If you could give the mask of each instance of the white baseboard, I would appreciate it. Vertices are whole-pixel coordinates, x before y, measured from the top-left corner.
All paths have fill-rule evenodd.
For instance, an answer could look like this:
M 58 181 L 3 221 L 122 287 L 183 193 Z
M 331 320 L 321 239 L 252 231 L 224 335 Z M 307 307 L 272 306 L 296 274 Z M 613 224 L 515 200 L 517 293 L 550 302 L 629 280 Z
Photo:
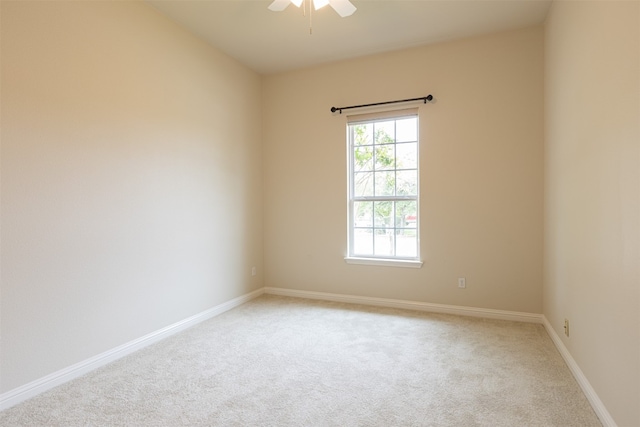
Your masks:
M 0 411 L 8 408 L 55 387 L 76 378 L 152 344 L 223 313 L 263 294 L 265 289 L 262 288 L 218 305 L 200 313 L 134 340 L 110 350 L 36 380 L 0 395 Z
M 546 317 L 543 314 L 543 324 L 547 332 L 569 368 L 600 420 L 604 427 L 617 427 L 617 425 L 580 368 L 573 358 L 561 339 L 555 331 Z
M 406 309 L 438 313 L 450 314 L 495 319 L 534 323 L 542 323 L 542 315 L 533 313 L 518 312 L 450 305 L 380 298 L 307 291 L 270 287 L 265 287 L 264 290 L 266 294 L 322 300 L 377 306 L 384 307 Z

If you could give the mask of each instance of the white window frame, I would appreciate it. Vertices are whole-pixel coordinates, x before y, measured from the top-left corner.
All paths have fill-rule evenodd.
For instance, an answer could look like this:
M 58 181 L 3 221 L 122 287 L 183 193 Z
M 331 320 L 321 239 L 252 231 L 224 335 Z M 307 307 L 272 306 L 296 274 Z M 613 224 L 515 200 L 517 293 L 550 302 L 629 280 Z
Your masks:
M 348 180 L 348 215 L 347 222 L 348 230 L 347 255 L 344 260 L 350 264 L 356 264 L 401 267 L 420 268 L 423 264 L 420 258 L 420 137 L 420 120 L 418 108 L 406 110 L 394 110 L 347 117 L 347 136 Z M 371 123 L 391 120 L 399 120 L 415 116 L 417 120 L 417 162 L 416 166 L 417 180 L 416 196 L 364 196 L 356 197 L 354 181 L 355 172 L 354 155 L 354 139 L 350 134 L 350 125 L 362 123 Z M 416 257 L 409 257 L 381 255 L 362 256 L 354 253 L 354 233 L 355 229 L 354 218 L 354 203 L 360 201 L 416 201 Z M 394 134 L 394 145 L 398 143 Z M 396 165 L 393 170 L 397 172 Z M 396 229 L 394 224 L 394 233 Z

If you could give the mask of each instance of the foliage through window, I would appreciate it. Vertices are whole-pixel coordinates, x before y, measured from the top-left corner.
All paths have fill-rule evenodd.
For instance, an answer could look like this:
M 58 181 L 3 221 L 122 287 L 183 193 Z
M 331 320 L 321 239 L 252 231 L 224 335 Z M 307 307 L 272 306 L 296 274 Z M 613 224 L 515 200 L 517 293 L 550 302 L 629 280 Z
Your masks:
M 362 119 L 350 118 L 348 125 L 349 163 L 349 257 L 417 260 L 419 256 L 419 197 L 418 115 L 416 111 L 408 112 L 404 111 L 392 116 Z

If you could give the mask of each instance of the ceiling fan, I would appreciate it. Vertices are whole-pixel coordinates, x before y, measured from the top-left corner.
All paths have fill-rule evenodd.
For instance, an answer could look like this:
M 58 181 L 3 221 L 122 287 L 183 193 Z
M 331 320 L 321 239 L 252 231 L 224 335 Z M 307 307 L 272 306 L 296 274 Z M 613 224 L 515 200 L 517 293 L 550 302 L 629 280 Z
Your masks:
M 313 2 L 314 9 L 317 10 L 329 4 L 341 17 L 346 17 L 351 15 L 356 11 L 356 7 L 348 0 L 312 0 Z M 270 11 L 282 11 L 292 3 L 297 7 L 301 6 L 304 0 L 274 0 L 268 8 Z

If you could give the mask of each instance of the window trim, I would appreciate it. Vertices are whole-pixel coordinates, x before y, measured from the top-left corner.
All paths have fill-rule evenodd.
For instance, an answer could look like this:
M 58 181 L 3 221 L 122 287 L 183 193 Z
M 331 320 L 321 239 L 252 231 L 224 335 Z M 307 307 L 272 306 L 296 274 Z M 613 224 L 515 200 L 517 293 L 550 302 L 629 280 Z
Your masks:
M 347 254 L 344 258 L 345 262 L 349 264 L 372 265 L 415 268 L 421 268 L 423 264 L 420 251 L 420 121 L 419 108 L 403 109 L 387 110 L 366 114 L 350 116 L 346 117 L 347 161 L 347 207 L 348 211 L 347 220 Z M 354 194 L 355 190 L 354 176 L 355 172 L 354 155 L 354 147 L 350 132 L 350 126 L 359 123 L 370 123 L 391 120 L 398 120 L 415 116 L 417 120 L 417 160 L 416 169 L 417 179 L 415 196 L 368 196 L 355 198 Z M 358 255 L 353 252 L 354 234 L 354 203 L 360 201 L 389 201 L 416 200 L 416 257 L 410 257 L 379 255 Z M 394 134 L 394 145 L 398 144 Z

